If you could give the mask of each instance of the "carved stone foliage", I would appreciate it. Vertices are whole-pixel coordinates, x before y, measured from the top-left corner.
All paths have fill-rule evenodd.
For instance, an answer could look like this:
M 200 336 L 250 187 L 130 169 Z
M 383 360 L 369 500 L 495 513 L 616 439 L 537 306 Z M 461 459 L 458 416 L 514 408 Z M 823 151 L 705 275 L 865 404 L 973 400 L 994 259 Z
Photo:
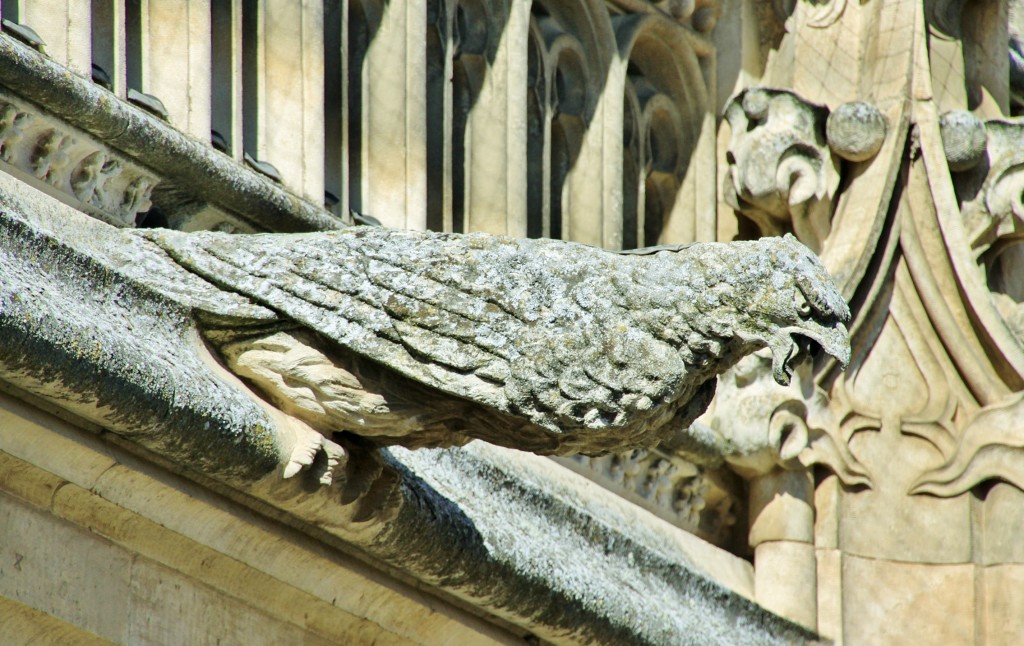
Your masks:
M 737 512 L 743 508 L 742 490 L 735 476 L 722 470 L 699 466 L 664 448 L 632 450 L 600 457 L 576 456 L 558 459 L 559 462 L 586 476 L 600 485 L 645 508 L 666 520 L 717 545 L 727 545 L 732 539 L 732 530 L 737 522 Z
M 716 436 L 720 447 L 717 452 L 740 474 L 747 478 L 765 475 L 777 468 L 796 470 L 818 464 L 829 467 L 846 485 L 869 485 L 870 477 L 865 468 L 851 453 L 839 434 L 839 425 L 826 393 L 815 384 L 808 360 L 800 363 L 790 384 L 781 386 L 771 378 L 771 359 L 761 350 L 745 358 L 720 377 L 716 397 L 708 411 L 699 421 L 707 426 Z
M 942 116 L 940 123 L 943 148 L 961 203 L 961 213 L 965 238 L 992 302 L 1010 332 L 1020 343 L 1024 343 L 1024 206 L 1024 121 L 995 119 L 983 122 L 967 112 L 952 112 Z M 1024 436 L 1020 432 L 1024 411 L 1021 394 L 1017 393 L 997 398 L 967 415 L 954 439 L 945 446 L 943 464 L 920 475 L 911 492 L 947 497 L 956 496 L 985 481 L 1000 480 L 1024 489 Z
M 982 144 L 979 157 L 985 157 L 987 163 L 975 168 L 961 180 L 965 192 L 980 184 L 975 194 L 964 202 L 962 213 L 968 241 L 981 266 L 997 307 L 1014 334 L 1024 341 L 1024 264 L 1024 205 L 1021 198 L 1024 193 L 1024 123 L 1016 120 L 992 120 L 982 126 Z
M 90 136 L 46 115 L 26 102 L 3 96 L 0 100 L 0 160 L 18 176 L 77 208 L 116 226 L 134 226 L 137 214 L 150 208 L 150 197 L 159 180 L 154 174 L 98 142 Z
M 840 158 L 853 162 L 865 162 L 878 154 L 887 132 L 887 120 L 873 104 L 861 101 L 844 102 L 831 112 L 825 106 L 813 103 L 788 90 L 757 87 L 745 89 L 731 100 L 724 111 L 732 132 L 725 162 L 728 166 L 723 187 L 723 197 L 726 203 L 754 222 L 763 236 L 792 232 L 806 245 L 820 253 L 831 230 L 832 211 L 842 171 Z
M 725 115 L 732 131 L 727 156 L 728 167 L 723 190 L 724 201 L 755 223 L 763 235 L 778 235 L 791 231 L 814 251 L 819 251 L 830 230 L 832 201 L 839 184 L 839 168 L 827 144 L 825 130 L 828 111 L 826 107 L 805 101 L 791 91 L 763 88 L 749 88 L 738 94 L 726 107 Z
M 1006 402 L 986 407 L 973 416 L 960 433 L 960 440 L 948 459 L 941 467 L 928 471 L 915 482 L 911 492 L 946 497 L 962 494 L 982 482 L 1000 480 L 1024 490 L 1024 433 L 1021 428 L 1024 423 L 1024 395 L 1015 395 Z

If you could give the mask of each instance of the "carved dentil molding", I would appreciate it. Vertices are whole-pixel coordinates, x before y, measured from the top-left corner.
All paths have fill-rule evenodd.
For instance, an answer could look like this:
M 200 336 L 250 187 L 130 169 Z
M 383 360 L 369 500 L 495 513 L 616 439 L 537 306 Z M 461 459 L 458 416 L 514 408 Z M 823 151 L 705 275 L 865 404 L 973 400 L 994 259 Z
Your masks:
M 137 214 L 150 209 L 152 192 L 159 182 L 159 177 L 86 134 L 44 113 L 27 102 L 7 96 L 0 96 L 0 161 L 17 176 L 76 208 L 116 226 L 134 226 Z

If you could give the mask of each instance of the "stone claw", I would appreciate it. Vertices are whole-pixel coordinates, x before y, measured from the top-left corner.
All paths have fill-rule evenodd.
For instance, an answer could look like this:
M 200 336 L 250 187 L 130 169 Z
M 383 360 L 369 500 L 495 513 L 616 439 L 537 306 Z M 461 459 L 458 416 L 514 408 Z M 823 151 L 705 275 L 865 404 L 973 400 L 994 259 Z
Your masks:
M 296 441 L 283 472 L 283 477 L 287 480 L 312 464 L 316 454 L 322 446 L 325 438 L 317 432 L 308 429 L 298 435 Z
M 325 438 L 323 438 L 322 448 L 327 457 L 327 464 L 326 468 L 319 478 L 319 482 L 326 486 L 331 486 L 334 482 L 335 473 L 340 473 L 339 468 L 343 469 L 348 460 L 348 452 L 340 445 Z
M 326 457 L 326 464 L 318 479 L 321 484 L 329 486 L 334 482 L 336 470 L 344 467 L 348 460 L 348 453 L 342 446 L 326 438 L 318 432 L 302 424 L 294 424 L 292 428 L 296 431 L 295 443 L 283 471 L 283 478 L 288 479 L 313 465 L 318 453 L 322 451 Z

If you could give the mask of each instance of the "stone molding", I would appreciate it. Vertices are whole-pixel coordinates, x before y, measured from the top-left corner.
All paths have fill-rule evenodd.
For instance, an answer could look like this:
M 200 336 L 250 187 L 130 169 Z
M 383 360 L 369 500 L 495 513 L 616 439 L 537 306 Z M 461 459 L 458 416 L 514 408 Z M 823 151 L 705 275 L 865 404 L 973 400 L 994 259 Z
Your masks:
M 133 227 L 138 213 L 148 211 L 151 206 L 151 194 L 160 181 L 155 174 L 85 133 L 47 115 L 43 111 L 20 99 L 0 94 L 0 161 L 9 166 L 8 171 L 51 193 L 75 208 L 116 226 Z
M 733 530 L 738 521 L 737 514 L 744 504 L 739 482 L 725 470 L 697 465 L 666 447 L 653 447 L 597 457 L 579 455 L 568 458 L 554 458 L 557 462 L 585 476 L 627 500 L 655 514 L 669 522 L 715 545 L 726 546 L 734 542 Z
M 84 133 L 94 142 L 102 142 L 102 154 L 158 177 L 160 189 L 153 192 L 152 200 L 171 220 L 180 211 L 179 228 L 188 228 L 188 220 L 212 206 L 219 214 L 203 217 L 202 228 L 212 228 L 220 222 L 236 228 L 281 231 L 299 231 L 335 229 L 350 223 L 295 195 L 205 144 L 199 142 L 180 132 L 158 118 L 118 98 L 107 90 L 68 71 L 42 54 L 4 34 L 0 34 L 0 85 L 20 109 L 31 106 L 11 96 L 31 97 L 32 104 L 40 106 L 45 115 L 30 113 L 33 120 L 68 124 L 57 130 Z M 87 170 L 79 178 L 79 192 L 88 193 L 94 182 L 92 171 Z M 139 197 L 127 199 L 129 206 L 146 192 L 139 183 L 127 193 L 136 193 Z M 99 158 L 95 156 L 89 164 L 92 169 Z M 86 201 L 92 203 L 93 195 L 86 195 Z M 89 212 L 98 212 L 94 204 Z

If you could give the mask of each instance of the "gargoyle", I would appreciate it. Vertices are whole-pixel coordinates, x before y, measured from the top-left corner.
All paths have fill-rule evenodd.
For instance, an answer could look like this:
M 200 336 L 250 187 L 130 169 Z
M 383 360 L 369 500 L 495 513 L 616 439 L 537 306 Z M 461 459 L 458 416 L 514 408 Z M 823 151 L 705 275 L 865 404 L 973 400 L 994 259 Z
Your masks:
M 763 347 L 771 348 L 773 378 L 786 384 L 797 348 L 818 346 L 845 364 L 850 355 L 846 330 L 849 310 L 817 258 L 791 236 L 725 244 L 698 244 L 646 254 L 622 255 L 583 245 L 553 240 L 519 240 L 482 234 L 457 235 L 357 227 L 327 233 L 242 235 L 151 230 L 124 232 L 149 249 L 149 263 L 134 276 L 180 301 L 190 299 L 159 265 L 172 262 L 213 285 L 224 297 L 190 298 L 205 337 L 228 366 L 282 410 L 312 429 L 292 454 L 286 477 L 310 463 L 321 448 L 334 460 L 345 458 L 336 442 L 347 432 L 381 443 L 414 447 L 459 445 L 473 438 L 542 454 L 600 453 L 653 444 L 690 424 L 706 408 L 714 393 L 715 377 L 749 353 Z M 249 319 L 242 309 L 226 306 L 242 297 L 265 314 Z

